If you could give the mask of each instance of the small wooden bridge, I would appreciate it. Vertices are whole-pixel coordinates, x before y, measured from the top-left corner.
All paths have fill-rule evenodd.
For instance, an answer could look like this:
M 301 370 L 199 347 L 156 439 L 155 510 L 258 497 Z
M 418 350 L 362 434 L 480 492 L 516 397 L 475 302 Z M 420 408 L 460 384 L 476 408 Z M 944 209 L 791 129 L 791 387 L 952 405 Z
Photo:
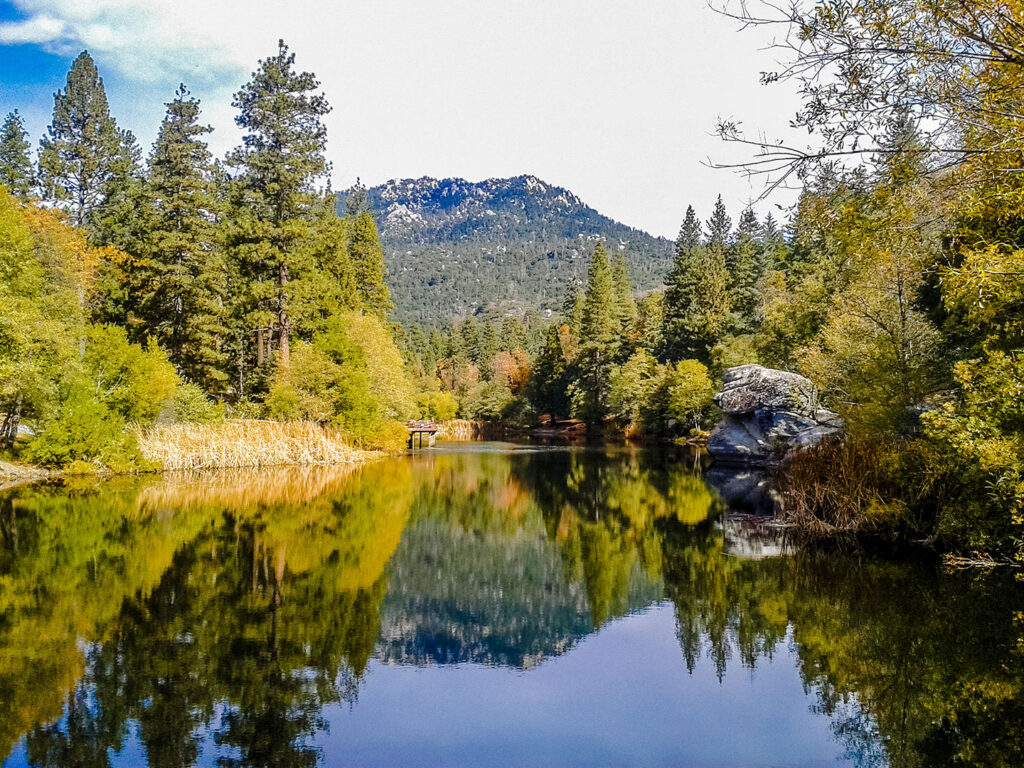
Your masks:
M 423 448 L 423 438 L 427 435 L 427 447 L 433 447 L 435 440 L 435 435 L 439 430 L 439 426 L 434 422 L 430 420 L 411 420 L 406 423 L 406 426 L 409 431 L 408 449 Z M 419 442 L 418 447 L 415 443 L 418 436 Z

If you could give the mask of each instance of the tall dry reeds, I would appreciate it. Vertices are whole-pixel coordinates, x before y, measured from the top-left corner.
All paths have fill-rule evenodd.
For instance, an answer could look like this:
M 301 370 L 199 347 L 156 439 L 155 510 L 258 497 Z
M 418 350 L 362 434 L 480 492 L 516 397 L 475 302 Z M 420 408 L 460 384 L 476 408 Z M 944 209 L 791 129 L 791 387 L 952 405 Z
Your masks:
M 338 492 L 346 487 L 359 470 L 358 465 L 351 463 L 341 465 L 313 466 L 266 467 L 261 469 L 248 467 L 229 468 L 212 471 L 185 471 L 166 475 L 157 483 L 142 490 L 139 497 L 139 507 L 145 509 L 178 509 L 207 506 L 214 506 L 221 509 L 242 510 L 255 506 L 292 505 L 308 504 L 319 498 Z
M 445 421 L 440 423 L 436 437 L 438 440 L 453 441 L 470 441 L 475 439 L 479 433 L 479 424 L 471 421 L 459 419 Z
M 225 467 L 263 467 L 285 465 L 319 465 L 360 463 L 378 455 L 374 452 L 353 449 L 335 429 L 310 422 L 285 422 L 246 420 L 231 420 L 218 423 L 160 425 L 138 432 L 137 441 L 146 460 L 159 462 L 165 470 L 194 470 Z
M 842 441 L 829 441 L 797 453 L 779 470 L 777 488 L 782 501 L 781 515 L 804 535 L 811 537 L 827 537 L 839 534 L 871 533 L 888 537 L 925 535 L 934 522 L 929 495 L 936 490 L 936 477 L 925 469 L 930 465 L 924 453 L 928 448 L 919 442 L 850 437 Z

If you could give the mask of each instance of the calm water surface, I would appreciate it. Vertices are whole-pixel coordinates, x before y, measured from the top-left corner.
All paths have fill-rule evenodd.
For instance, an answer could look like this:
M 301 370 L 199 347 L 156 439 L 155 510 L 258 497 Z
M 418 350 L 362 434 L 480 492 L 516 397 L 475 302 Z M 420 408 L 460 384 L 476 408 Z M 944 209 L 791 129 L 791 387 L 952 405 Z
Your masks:
M 0 495 L 0 758 L 5 766 L 556 766 L 641 765 L 704 768 L 771 766 L 1024 766 L 1024 594 L 1012 575 L 967 573 L 839 555 L 797 554 L 751 533 L 711 486 L 682 458 L 610 449 L 533 449 L 476 443 L 430 451 L 354 470 L 333 468 L 122 480 L 14 490 Z

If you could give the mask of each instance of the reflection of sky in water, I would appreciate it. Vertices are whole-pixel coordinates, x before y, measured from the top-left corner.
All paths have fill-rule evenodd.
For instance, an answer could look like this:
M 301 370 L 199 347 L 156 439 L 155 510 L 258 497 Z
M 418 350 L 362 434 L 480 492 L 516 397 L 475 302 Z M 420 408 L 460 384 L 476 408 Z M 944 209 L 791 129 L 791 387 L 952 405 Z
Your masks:
M 342 755 L 354 765 L 521 765 L 538 766 L 651 765 L 722 766 L 835 766 L 841 749 L 832 738 L 828 720 L 811 714 L 814 698 L 804 693 L 795 664 L 781 643 L 773 660 L 760 660 L 754 672 L 736 665 L 719 684 L 712 663 L 701 663 L 690 676 L 681 662 L 672 607 L 665 604 L 611 623 L 563 656 L 551 659 L 529 672 L 473 666 L 410 668 L 372 664 L 355 708 L 330 707 L 331 733 L 321 740 L 327 755 Z
M 719 682 L 712 663 L 700 662 L 691 676 L 681 662 L 672 605 L 662 604 L 610 623 L 563 656 L 550 659 L 528 671 L 471 664 L 414 666 L 370 663 L 355 703 L 326 706 L 323 713 L 329 727 L 311 743 L 321 750 L 323 766 L 544 766 L 660 765 L 700 768 L 846 765 L 827 718 L 814 714 L 814 696 L 805 692 L 787 642 L 778 644 L 771 659 L 761 658 L 753 671 L 736 663 Z M 109 755 L 113 766 L 143 765 L 144 753 L 134 727 L 121 752 Z M 212 767 L 223 753 L 205 733 L 198 764 Z M 22 743 L 5 764 L 5 768 L 28 766 Z

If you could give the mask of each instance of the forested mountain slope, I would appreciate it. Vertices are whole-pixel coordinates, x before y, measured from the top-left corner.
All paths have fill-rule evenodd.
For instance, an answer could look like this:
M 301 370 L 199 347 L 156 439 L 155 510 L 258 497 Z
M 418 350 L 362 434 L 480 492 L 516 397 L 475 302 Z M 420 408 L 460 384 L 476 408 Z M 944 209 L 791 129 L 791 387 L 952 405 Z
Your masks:
M 429 178 L 394 180 L 366 191 L 377 221 L 389 271 L 389 283 L 396 306 L 395 319 L 404 322 L 442 323 L 452 318 L 470 315 L 557 309 L 569 285 L 582 282 L 595 241 L 603 240 L 610 251 L 624 250 L 634 285 L 643 291 L 661 285 L 672 256 L 672 243 L 604 217 L 569 191 L 528 175 L 472 183 L 458 178 L 440 180 Z M 339 194 L 339 210 L 344 211 L 346 193 Z

